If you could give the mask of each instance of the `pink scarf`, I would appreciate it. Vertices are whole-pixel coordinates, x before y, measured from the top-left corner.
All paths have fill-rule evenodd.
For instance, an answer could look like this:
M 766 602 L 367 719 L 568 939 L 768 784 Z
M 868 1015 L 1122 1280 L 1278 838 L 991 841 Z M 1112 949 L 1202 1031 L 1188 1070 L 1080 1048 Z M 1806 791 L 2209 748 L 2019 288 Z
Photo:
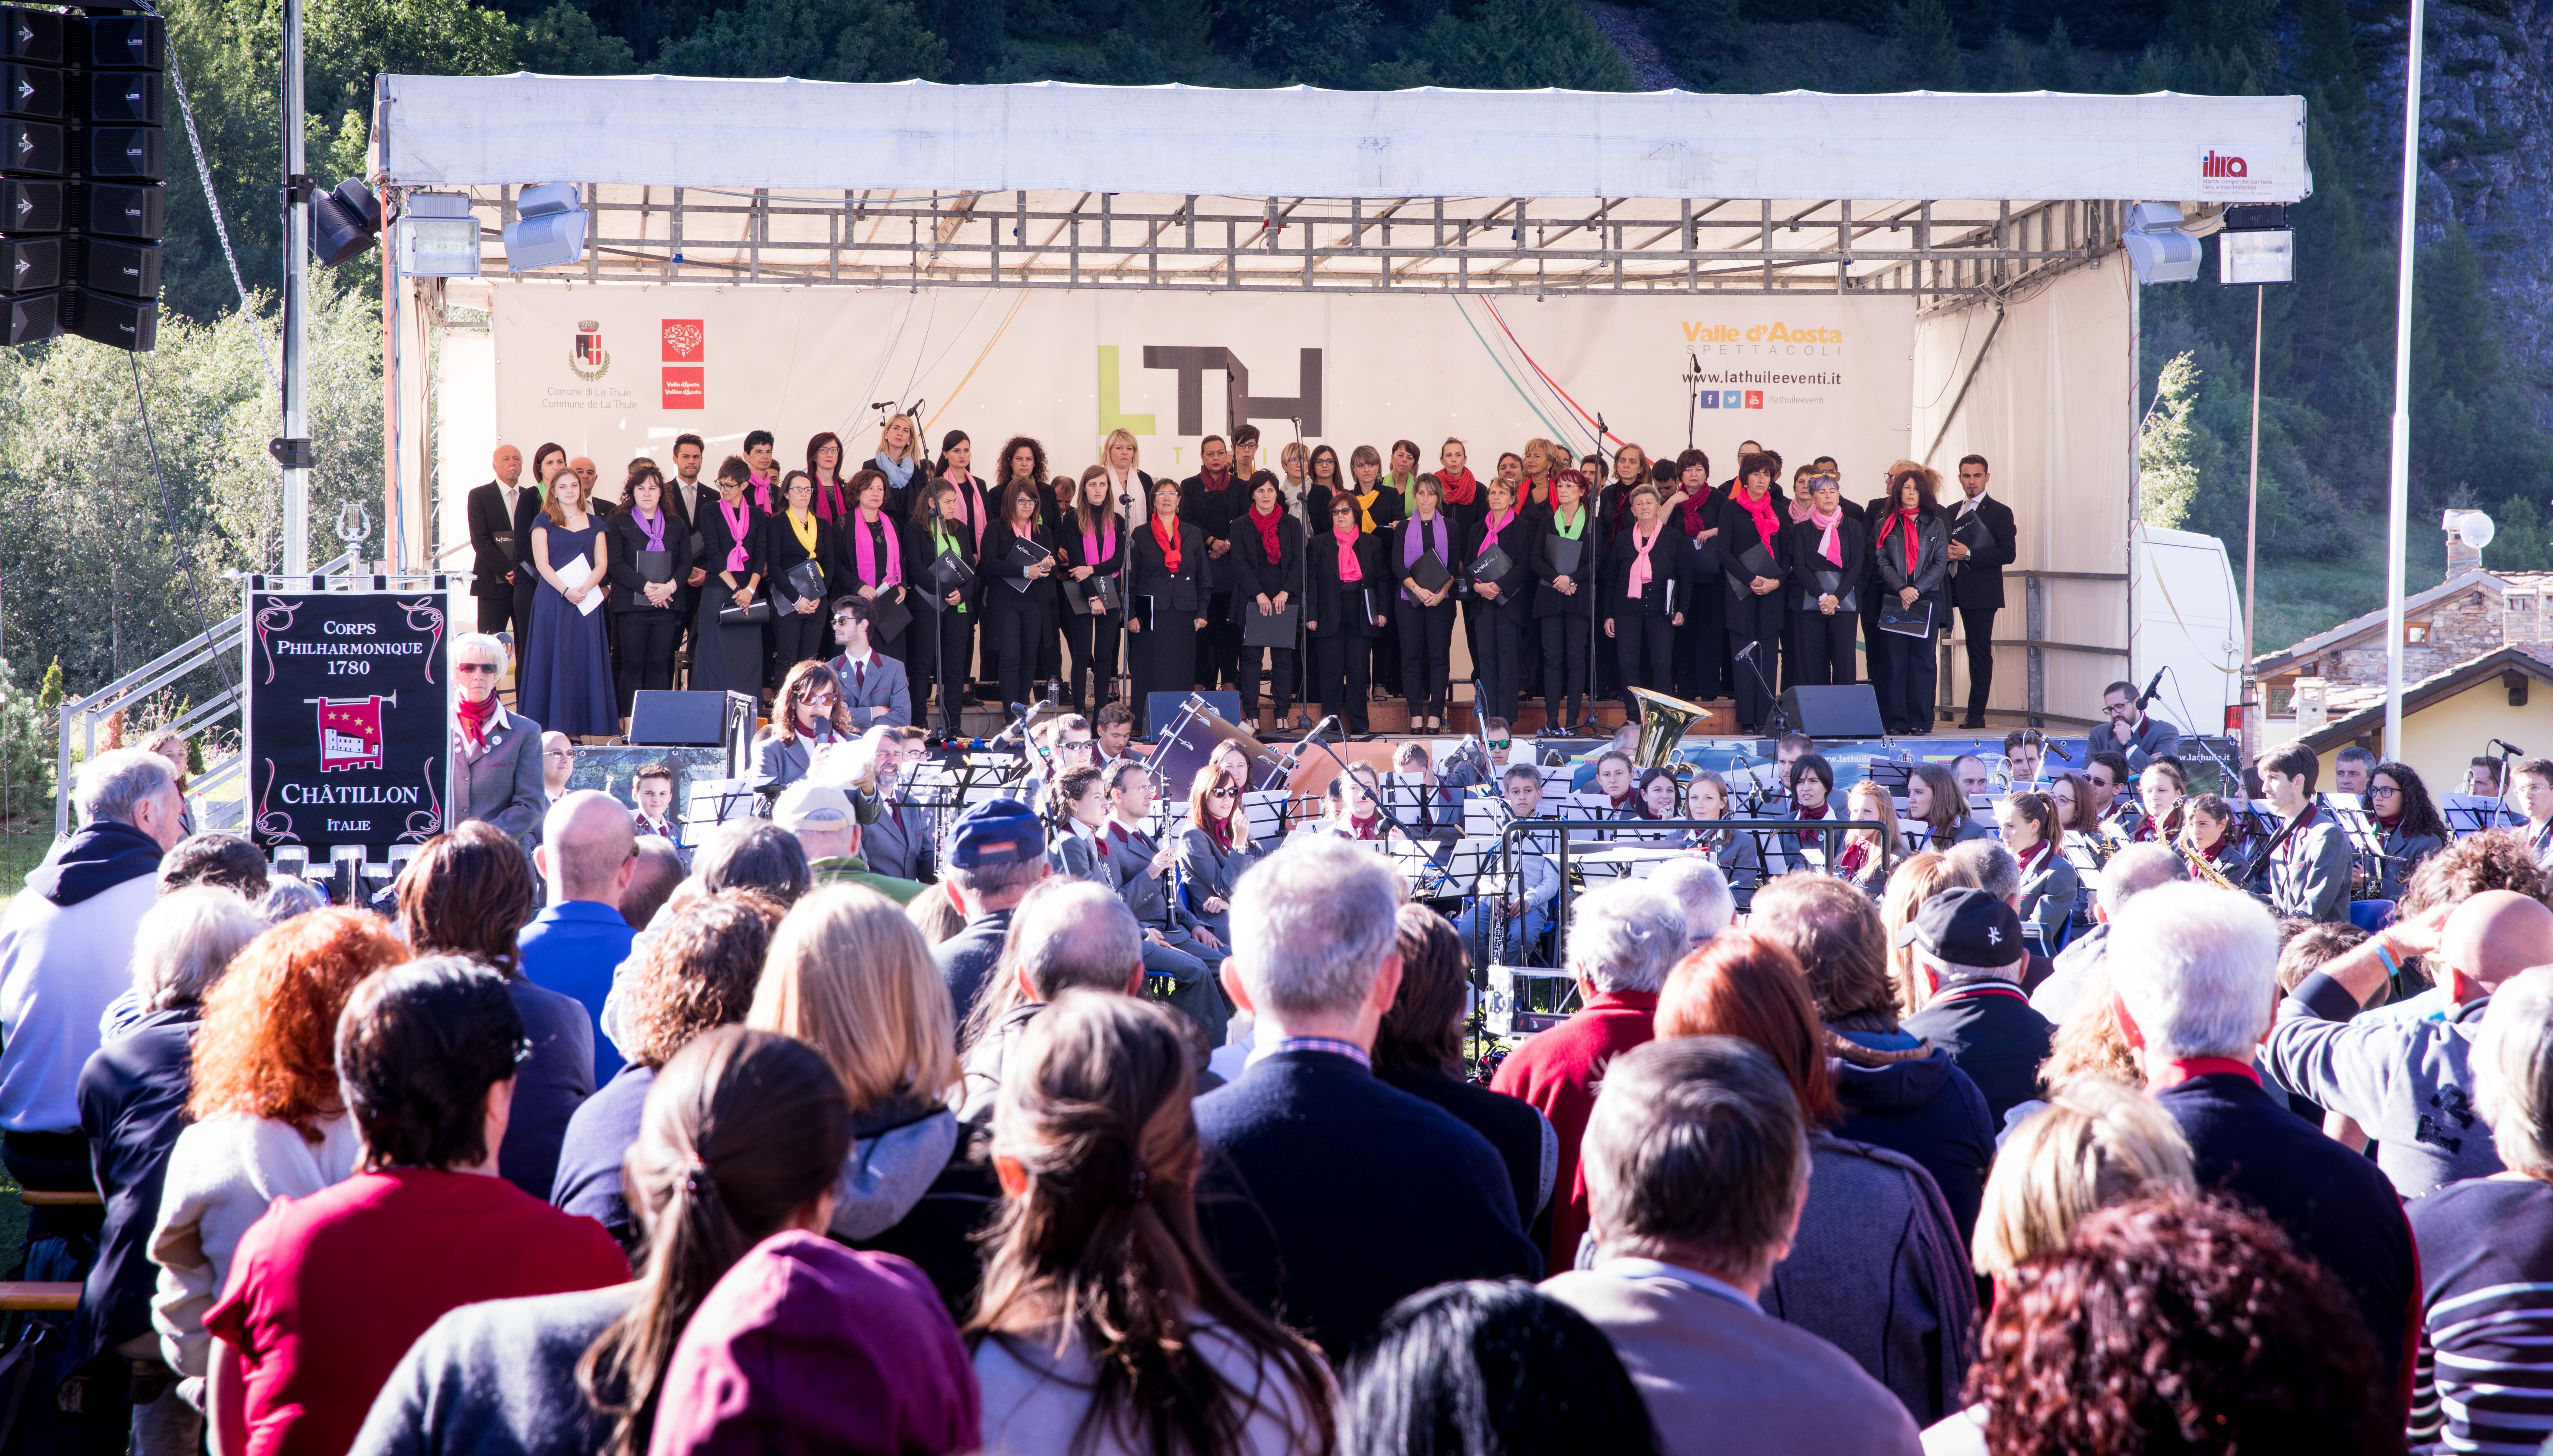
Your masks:
M 874 517 L 863 508 L 850 523 L 855 542 L 858 575 L 863 584 L 881 588 L 903 584 L 899 533 L 890 522 L 881 533 L 885 540 L 886 576 L 880 580 L 876 569 L 874 541 L 869 526 L 883 520 L 882 513 Z
M 1518 518 L 1519 512 L 1512 507 L 1502 513 L 1493 512 L 1487 520 L 1485 542 L 1494 540 L 1507 524 Z
M 1787 516 L 1790 521 L 1795 522 L 1809 519 L 1813 512 L 1813 506 L 1806 497 L 1795 496 L 1788 502 Z
M 774 476 L 749 476 L 748 481 L 755 494 L 755 505 L 767 514 L 772 513 L 771 489 L 775 482 Z
M 1772 550 L 1780 529 L 1780 522 L 1771 502 L 1769 494 L 1760 499 L 1754 497 L 1741 486 L 1731 492 L 1731 499 L 1737 502 L 1749 514 L 1758 531 L 1760 541 L 1768 551 Z
M 1644 588 L 1653 578 L 1650 554 L 1662 527 L 1652 525 L 1644 540 L 1640 528 L 1635 525 L 1630 534 L 1635 550 L 1635 557 L 1628 574 L 1627 595 L 1636 599 L 1644 596 Z
M 973 544 L 980 550 L 983 525 L 976 517 L 966 488 L 975 482 L 970 475 L 944 474 L 943 479 L 955 487 L 958 504 L 957 513 L 959 521 L 967 526 L 973 539 Z
M 1822 528 L 1823 534 L 1819 548 L 1822 556 L 1831 564 L 1839 568 L 1842 564 L 1837 529 L 1837 525 L 1841 517 L 1840 506 L 1832 514 L 1820 514 L 1812 508 L 1806 518 Z
M 1102 533 L 1095 534 L 1085 525 L 1081 532 L 1085 564 L 1096 567 L 1110 558 L 1116 550 L 1116 534 L 1115 519 L 1112 515 L 1103 518 Z
M 1334 531 L 1334 538 L 1338 544 L 1338 574 L 1342 584 L 1362 582 L 1362 571 L 1355 549 L 1361 534 L 1352 529 L 1344 532 Z
M 831 521 L 847 515 L 851 508 L 840 481 L 819 481 L 815 485 L 814 509 L 819 518 Z
M 724 569 L 728 573 L 745 571 L 750 557 L 743 543 L 749 528 L 750 508 L 740 503 L 732 507 L 722 498 L 719 504 L 722 514 L 735 543 L 728 554 Z

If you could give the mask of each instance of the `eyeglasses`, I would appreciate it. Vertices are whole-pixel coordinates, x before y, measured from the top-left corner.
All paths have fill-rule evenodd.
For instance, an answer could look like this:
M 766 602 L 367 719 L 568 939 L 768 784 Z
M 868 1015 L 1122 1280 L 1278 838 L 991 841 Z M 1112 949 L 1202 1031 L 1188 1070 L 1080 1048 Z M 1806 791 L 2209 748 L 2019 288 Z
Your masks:
M 2401 791 L 2396 787 L 2380 783 L 2371 786 L 2369 792 L 2370 798 L 2385 797 L 2397 797 Z
M 1226 787 L 1210 790 L 1209 798 L 1219 800 L 1237 798 L 1239 793 L 1238 789 Z
M 569 748 L 545 750 L 542 756 L 546 758 L 567 759 L 573 759 L 573 750 Z
M 454 669 L 458 673 L 478 675 L 498 675 L 502 671 L 499 664 L 472 662 L 456 663 Z

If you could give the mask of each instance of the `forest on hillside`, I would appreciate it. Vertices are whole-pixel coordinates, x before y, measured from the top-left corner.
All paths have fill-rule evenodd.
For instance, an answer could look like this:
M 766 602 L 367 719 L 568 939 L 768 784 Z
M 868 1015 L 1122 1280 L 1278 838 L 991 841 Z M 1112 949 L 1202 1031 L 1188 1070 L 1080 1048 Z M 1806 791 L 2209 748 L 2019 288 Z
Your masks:
M 379 72 L 696 73 L 822 78 L 1332 86 L 1866 91 L 1908 89 L 2303 94 L 2315 195 L 2295 209 L 2297 282 L 2268 290 L 2261 451 L 2264 647 L 2375 605 L 2388 425 L 2402 13 L 2336 0 L 1673 0 L 1637 5 L 1556 0 L 307 0 L 309 165 L 324 183 L 362 172 L 372 81 Z M 277 550 L 272 475 L 258 452 L 271 427 L 278 0 L 163 0 L 179 73 L 227 233 L 227 249 L 189 151 L 173 148 L 163 350 L 138 368 L 81 341 L 0 352 L 0 397 L 39 426 L 0 432 L 0 509 L 66 528 L 0 538 L 0 645 L 21 688 L 56 658 L 76 691 L 148 658 L 223 612 L 221 570 L 269 564 Z M 2553 567 L 2553 376 L 2507 341 L 2547 264 L 2541 229 L 2519 211 L 2483 205 L 2493 166 L 2543 142 L 2520 130 L 2448 118 L 2425 130 L 2413 456 L 2416 510 L 2476 504 L 2499 519 L 2492 566 Z M 2212 257 L 2199 282 L 2146 290 L 2144 377 L 2150 390 L 2185 355 L 2157 413 L 2172 422 L 2171 458 L 2188 489 L 2158 493 L 2160 511 L 2242 548 L 2253 292 L 2214 284 Z M 318 523 L 333 519 L 339 501 L 378 498 L 378 276 L 370 259 L 321 276 Z M 2472 42 L 2443 62 L 2483 45 L 2520 64 L 2533 50 L 2531 0 L 2433 8 L 2432 34 Z M 2437 576 L 2435 531 L 2414 527 L 2414 586 Z M 159 427 L 145 435 L 137 389 Z

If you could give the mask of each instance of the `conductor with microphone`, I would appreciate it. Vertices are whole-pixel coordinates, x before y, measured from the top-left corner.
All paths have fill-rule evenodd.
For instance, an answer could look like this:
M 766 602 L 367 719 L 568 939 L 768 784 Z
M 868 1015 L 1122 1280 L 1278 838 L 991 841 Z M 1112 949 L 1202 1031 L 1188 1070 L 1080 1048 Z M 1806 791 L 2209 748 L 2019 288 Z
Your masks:
M 2160 670 L 2142 695 L 2131 682 L 2121 681 L 2110 683 L 2103 692 L 2103 709 L 2109 721 L 2106 728 L 2096 728 L 2086 737 L 2084 761 L 2089 762 L 2091 753 L 2104 750 L 2119 752 L 2127 761 L 2131 776 L 2140 775 L 2154 759 L 2177 753 L 2182 730 L 2145 711 L 2162 677 Z

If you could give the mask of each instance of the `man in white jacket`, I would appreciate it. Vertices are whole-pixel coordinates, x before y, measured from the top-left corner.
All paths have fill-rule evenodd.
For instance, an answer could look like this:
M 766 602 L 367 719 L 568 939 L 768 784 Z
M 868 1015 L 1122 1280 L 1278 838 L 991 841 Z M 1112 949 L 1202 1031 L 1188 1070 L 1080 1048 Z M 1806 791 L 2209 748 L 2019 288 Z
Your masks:
M 182 837 L 182 800 L 167 760 L 136 747 L 102 753 L 82 767 L 72 794 L 81 825 L 35 870 L 0 918 L 0 1153 L 22 1187 L 83 1191 L 93 1186 L 77 1099 L 81 1068 L 101 1044 L 100 1022 L 110 1003 L 133 984 L 130 962 L 137 924 L 155 901 L 161 856 Z

